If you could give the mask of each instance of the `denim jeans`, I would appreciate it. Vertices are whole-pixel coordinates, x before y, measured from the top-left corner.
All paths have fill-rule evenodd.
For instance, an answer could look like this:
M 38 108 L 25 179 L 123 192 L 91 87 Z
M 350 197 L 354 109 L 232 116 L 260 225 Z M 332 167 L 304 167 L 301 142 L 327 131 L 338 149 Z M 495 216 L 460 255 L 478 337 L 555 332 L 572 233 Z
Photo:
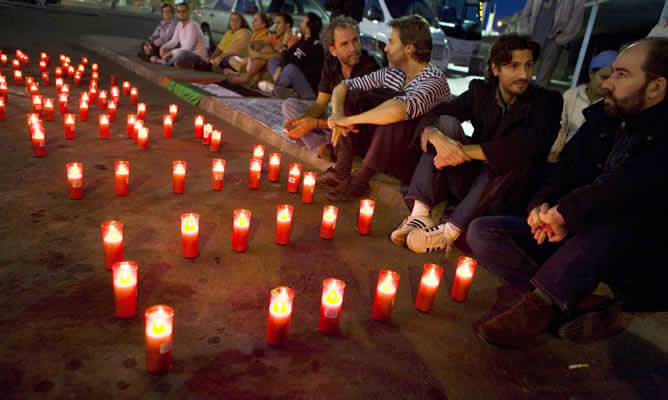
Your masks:
M 282 70 L 276 82 L 277 85 L 288 88 L 293 88 L 298 94 L 299 98 L 306 99 L 315 99 L 316 95 L 306 77 L 296 64 L 288 64 L 282 68 Z M 272 76 L 280 65 L 280 58 L 273 58 L 268 61 L 268 69 Z
M 174 65 L 178 67 L 186 68 L 196 68 L 199 66 L 208 65 L 208 63 L 198 55 L 190 51 L 186 50 L 178 49 L 172 50 L 172 56 L 167 63 L 170 65 Z
M 305 134 L 301 139 L 300 139 L 309 150 L 316 154 L 320 146 L 328 143 L 331 139 L 331 129 L 315 129 Z M 305 111 L 309 109 L 312 102 L 306 102 L 291 98 L 285 100 L 282 105 L 282 114 L 286 120 L 296 118 L 302 115 Z

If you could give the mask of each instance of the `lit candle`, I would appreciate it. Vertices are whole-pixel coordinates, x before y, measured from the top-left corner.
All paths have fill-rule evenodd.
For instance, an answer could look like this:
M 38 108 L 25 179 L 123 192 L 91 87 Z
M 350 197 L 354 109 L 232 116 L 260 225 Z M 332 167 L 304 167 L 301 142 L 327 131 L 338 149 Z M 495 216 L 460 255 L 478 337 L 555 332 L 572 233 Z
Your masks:
M 302 189 L 302 199 L 303 203 L 309 204 L 313 202 L 313 198 L 314 190 L 316 182 L 316 174 L 312 172 L 305 172 L 304 175 Z
M 390 319 L 393 305 L 397 290 L 400 277 L 398 273 L 388 270 L 380 271 L 372 313 L 372 319 L 379 321 L 385 321 Z
M 109 116 L 106 114 L 100 114 L 99 117 L 99 134 L 100 138 L 107 139 L 109 138 Z
M 220 148 L 222 136 L 222 133 L 218 130 L 214 130 L 211 135 L 211 139 L 210 150 L 212 152 L 218 152 Z
M 368 199 L 363 199 L 360 203 L 360 207 L 357 230 L 360 235 L 367 235 L 370 233 L 370 229 L 374 213 L 375 201 Z
M 85 66 L 83 64 L 79 64 L 77 67 L 77 72 L 81 74 L 83 74 L 85 71 Z
M 83 65 L 87 65 L 88 64 L 88 60 L 87 57 L 82 57 L 81 62 Z
M 293 213 L 293 207 L 289 205 L 278 205 L 277 210 L 276 229 L 275 242 L 280 245 L 285 245 L 289 244 L 290 238 L 291 228 L 291 224 Z
M 97 88 L 92 86 L 91 86 L 88 91 L 89 101 L 93 103 L 94 104 L 97 100 Z
M 37 83 L 34 82 L 30 84 L 30 86 L 29 91 L 30 95 L 37 95 L 39 92 L 39 88 Z
M 168 111 L 173 121 L 176 121 L 178 112 L 178 106 L 175 104 L 171 104 L 169 107 L 169 111 Z
M 96 63 L 92 64 L 91 69 L 93 72 L 97 72 L 98 70 L 98 65 L 99 64 Z
M 118 87 L 116 86 L 112 86 L 110 89 L 110 96 L 113 101 L 118 104 L 118 103 L 120 99 L 120 91 Z
M 285 344 L 287 340 L 292 310 L 294 295 L 294 291 L 290 288 L 281 286 L 273 289 L 271 292 L 266 338 L 267 343 L 274 346 L 280 346 Z
M 130 84 L 128 81 L 124 81 L 122 85 L 123 90 L 123 94 L 124 96 L 128 96 L 130 93 Z
M 137 107 L 137 118 L 144 121 L 145 119 L 147 107 L 145 103 L 139 103 Z
M 181 215 L 181 226 L 182 248 L 182 253 L 184 258 L 194 258 L 198 256 L 199 236 L 199 214 L 195 213 L 186 213 Z
M 148 373 L 155 374 L 166 374 L 169 370 L 171 366 L 173 327 L 174 311 L 171 307 L 163 305 L 157 305 L 148 308 L 145 312 L 146 353 L 146 368 Z
M 84 102 L 88 103 L 90 102 L 90 98 L 88 92 L 84 92 L 86 91 L 80 93 L 80 102 Z
M 0 82 L 0 99 L 4 100 L 6 102 L 8 99 L 8 88 L 7 83 L 3 81 L 4 82 Z
M 128 114 L 127 117 L 127 137 L 132 137 L 133 133 L 134 125 L 136 121 L 136 115 L 132 114 Z
M 212 160 L 212 177 L 211 181 L 213 190 L 218 191 L 222 190 L 224 181 L 225 160 L 218 158 Z
M 436 292 L 439 286 L 443 270 L 441 267 L 435 264 L 425 264 L 420 284 L 416 298 L 415 306 L 417 310 L 424 312 L 430 312 L 432 308 Z
M 98 72 L 92 72 L 91 76 L 91 80 L 97 82 L 98 78 L 99 80 L 99 76 Z
M 110 86 L 115 86 L 116 84 L 116 76 L 114 74 L 110 74 L 109 77 Z
M 112 265 L 112 275 L 114 291 L 115 309 L 115 313 L 116 317 L 125 319 L 135 317 L 137 309 L 137 263 L 130 261 L 122 261 Z
M 114 264 L 123 260 L 123 225 L 120 221 L 110 220 L 101 224 L 102 235 L 104 255 L 104 265 L 106 269 L 111 270 L 113 265 Z
M 38 95 L 33 95 L 32 97 L 32 101 L 33 113 L 35 113 L 41 116 L 42 115 L 43 109 L 42 96 Z
M 69 191 L 69 199 L 81 199 L 83 195 L 83 164 L 74 162 L 76 163 L 67 163 L 66 166 L 68 183 Z
M 63 74 L 62 69 L 61 67 L 56 67 L 55 70 L 54 74 L 56 78 L 62 78 Z
M 323 281 L 323 287 L 321 299 L 320 317 L 319 319 L 318 330 L 325 334 L 334 334 L 338 332 L 339 326 L 339 322 L 344 294 L 345 284 L 343 281 L 333 278 L 328 278 Z
M 323 210 L 323 214 L 320 232 L 320 236 L 325 239 L 333 239 L 335 230 L 338 213 L 338 208 L 330 205 L 331 206 L 325 206 Z
M 297 193 L 299 188 L 299 184 L 301 172 L 301 164 L 291 163 L 289 170 L 288 185 L 287 190 L 291 193 Z
M 16 83 L 20 83 L 22 80 L 23 75 L 21 70 L 15 70 L 14 73 L 14 79 Z
M 136 87 L 132 87 L 130 90 L 130 103 L 133 105 L 137 104 L 138 90 Z
M 75 86 L 79 87 L 81 83 L 81 74 L 77 72 L 74 76 L 74 82 Z
M 466 300 L 471 283 L 474 273 L 477 261 L 472 258 L 464 256 L 460 256 L 459 259 L 451 292 L 451 298 L 456 301 L 461 302 Z
M 103 110 L 107 108 L 107 92 L 104 90 L 100 90 L 98 94 L 98 106 L 100 110 Z
M 137 144 L 138 148 L 145 150 L 146 150 L 148 146 L 149 128 L 147 127 L 142 127 L 137 136 Z
M 166 113 L 163 117 L 163 136 L 166 137 L 171 137 L 172 135 L 172 119 L 170 115 Z
M 33 128 L 31 138 L 32 136 L 33 154 L 36 157 L 45 157 L 45 137 L 43 129 L 38 126 L 34 130 Z
M 52 121 L 54 117 L 54 104 L 53 99 L 49 98 L 44 99 L 43 115 L 45 120 L 48 121 Z
M 42 83 L 44 86 L 48 86 L 50 82 L 49 75 L 49 73 L 47 72 L 42 72 L 41 76 L 42 78 Z
M 137 119 L 133 127 L 133 134 L 132 139 L 133 137 L 133 143 L 137 143 L 138 139 L 138 135 L 141 130 L 144 126 L 143 120 Z
M 15 70 L 19 68 L 20 68 L 20 61 L 17 59 L 13 59 L 12 62 L 12 66 Z
M 202 143 L 205 144 L 210 144 L 210 138 L 213 131 L 213 125 L 209 123 L 208 123 L 204 125 L 204 127 L 202 137 Z
M 108 102 L 107 112 L 109 116 L 109 121 L 112 122 L 116 120 L 117 108 L 117 103 L 113 100 Z
M 277 153 L 271 153 L 270 156 L 268 176 L 268 179 L 273 182 L 278 181 L 279 177 L 280 169 L 281 155 Z
M 60 89 L 59 93 L 65 94 L 69 95 L 70 91 L 70 89 L 69 84 L 63 84 Z
M 185 185 L 186 171 L 187 163 L 184 161 L 173 161 L 173 192 L 179 194 L 183 194 L 185 190 Z
M 198 137 L 202 137 L 203 134 L 204 118 L 202 115 L 196 115 L 194 121 L 194 136 L 200 138 Z
M 5 100 L 2 98 L 0 98 L 0 120 L 2 121 L 6 120 L 5 104 Z
M 252 159 L 251 158 L 250 163 L 248 183 L 248 187 L 252 189 L 258 189 L 259 187 L 261 175 L 262 165 L 262 160 Z
M 39 66 L 41 71 L 45 71 L 47 69 L 47 65 L 45 61 L 43 61 L 43 60 L 39 62 Z
M 76 128 L 75 130 L 76 123 L 75 118 L 73 114 L 65 114 L 64 118 L 65 138 L 66 139 L 70 140 L 75 139 L 76 133 Z
M 129 192 L 129 172 L 130 166 L 129 161 L 122 161 L 120 160 L 115 162 L 115 191 L 118 196 L 127 196 Z
M 59 110 L 61 114 L 67 114 L 68 110 L 68 95 L 63 93 L 58 94 L 59 104 Z
M 68 66 L 67 71 L 68 78 L 72 79 L 74 75 L 75 71 L 75 69 L 72 65 Z
M 263 145 L 256 145 L 258 144 L 254 145 L 253 156 L 253 158 L 261 160 L 264 160 L 264 150 L 265 150 Z
M 0 63 L 3 65 L 1 66 L 6 66 L 8 61 L 8 59 L 7 55 L 3 54 L 1 55 L 0 56 Z
M 89 110 L 89 106 L 87 101 L 85 101 L 81 100 L 79 108 L 80 120 L 83 121 L 88 121 Z
M 235 209 L 233 215 L 233 230 L 232 247 L 235 252 L 243 252 L 247 250 L 248 244 L 249 227 L 251 220 L 251 212 L 246 209 Z
M 64 84 L 64 83 L 63 79 L 58 77 L 55 81 L 55 85 L 58 93 L 60 93 L 61 90 Z

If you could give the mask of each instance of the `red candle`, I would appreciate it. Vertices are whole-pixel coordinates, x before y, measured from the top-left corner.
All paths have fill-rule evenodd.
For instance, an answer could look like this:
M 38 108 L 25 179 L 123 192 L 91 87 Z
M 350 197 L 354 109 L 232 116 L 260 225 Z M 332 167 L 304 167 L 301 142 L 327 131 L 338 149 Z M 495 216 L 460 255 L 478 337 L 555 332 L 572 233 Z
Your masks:
M 81 76 L 77 71 L 74 76 L 74 82 L 75 86 L 79 87 L 81 83 Z
M 211 139 L 210 150 L 212 152 L 218 152 L 220 148 L 222 136 L 222 133 L 218 130 L 214 130 L 211 135 Z
M 76 123 L 75 118 L 73 114 L 65 114 L 64 122 L 65 132 L 65 139 L 66 139 L 70 140 L 75 139 L 76 133 L 76 128 L 75 130 Z
M 137 301 L 137 263 L 130 261 L 122 261 L 112 265 L 112 275 L 114 291 L 115 309 L 115 313 L 116 317 L 125 319 L 136 317 Z
M 92 64 L 91 69 L 92 71 L 97 72 L 98 70 L 98 65 L 99 64 L 96 63 Z
M 441 267 L 435 264 L 425 264 L 421 280 L 416 299 L 415 306 L 417 310 L 424 312 L 430 312 L 433 305 L 435 295 L 439 286 L 443 270 Z
M 82 57 L 81 62 L 83 65 L 87 65 L 88 64 L 88 60 L 87 57 Z
M 124 81 L 122 85 L 123 90 L 123 94 L 124 96 L 128 96 L 130 93 L 130 84 L 128 81 Z
M 211 178 L 212 185 L 212 189 L 218 191 L 222 190 L 224 181 L 225 160 L 218 158 L 212 160 L 212 180 Z
M 136 121 L 136 115 L 132 114 L 128 114 L 127 117 L 127 137 L 132 137 L 133 135 L 134 125 Z
M 137 109 L 137 118 L 143 121 L 145 120 L 146 113 L 147 107 L 145 103 L 139 103 Z
M 130 90 L 130 103 L 133 105 L 137 104 L 138 89 L 136 87 L 132 87 Z
M 7 85 L 5 81 L 1 82 L 0 83 L 0 99 L 4 100 L 6 102 L 8 98 L 7 93 L 8 93 L 8 89 Z
M 172 119 L 170 115 L 167 114 L 163 116 L 163 136 L 166 137 L 171 137 L 172 135 Z
M 32 135 L 33 155 L 36 157 L 41 157 L 45 156 L 45 137 L 44 132 L 42 128 L 38 126 L 37 128 L 32 131 Z
M 109 116 L 106 114 L 100 114 L 99 117 L 99 134 L 100 138 L 107 139 L 109 138 Z
M 43 109 L 42 96 L 38 95 L 33 95 L 32 100 L 33 113 L 35 113 L 41 116 L 42 115 Z
M 114 74 L 110 74 L 109 77 L 110 86 L 115 86 L 116 84 L 116 76 Z
M 101 225 L 103 245 L 104 255 L 104 265 L 106 269 L 111 270 L 113 265 L 114 264 L 123 260 L 123 225 L 120 221 L 111 220 L 105 222 Z
M 289 170 L 288 186 L 287 188 L 288 192 L 293 193 L 297 193 L 299 188 L 299 183 L 301 172 L 301 164 L 291 163 Z
M 322 219 L 320 232 L 320 236 L 325 239 L 333 239 L 335 230 L 338 213 L 338 208 L 330 205 L 331 206 L 325 206 L 323 210 L 323 215 Z
M 199 236 L 199 214 L 195 213 L 186 213 L 181 215 L 181 226 L 182 248 L 182 253 L 184 258 L 194 258 L 198 256 Z
M 338 332 L 339 326 L 339 322 L 344 294 L 345 284 L 343 281 L 333 278 L 328 278 L 323 281 L 323 287 L 321 299 L 320 317 L 318 326 L 318 330 L 325 334 L 334 334 Z
M 251 212 L 246 209 L 235 209 L 233 216 L 233 230 L 232 247 L 235 252 L 243 252 L 247 250 L 248 244 L 249 227 L 251 220 Z
M 67 114 L 68 110 L 68 95 L 66 94 L 62 93 L 58 95 L 59 103 L 59 110 L 61 114 Z
M 358 221 L 358 225 L 357 229 L 360 235 L 367 235 L 370 233 L 370 229 L 373 217 L 374 209 L 375 205 L 375 201 L 368 199 L 363 199 L 360 203 L 360 208 Z
M 67 163 L 66 166 L 68 183 L 69 191 L 69 199 L 81 199 L 83 195 L 83 164 L 74 162 L 76 163 Z
M 129 161 L 119 161 L 121 160 L 115 162 L 115 191 L 118 196 L 127 196 L 129 191 L 129 167 L 130 169 Z
M 185 190 L 185 185 L 186 171 L 187 163 L 184 161 L 173 161 L 173 192 L 179 194 L 183 194 Z
M 194 136 L 200 138 L 198 137 L 202 137 L 203 134 L 204 118 L 202 115 L 196 115 L 194 121 Z
M 3 54 L 1 55 L 0 56 L 0 63 L 3 65 L 1 66 L 6 66 L 8 61 L 8 57 L 4 54 Z
M 82 100 L 80 103 L 79 112 L 81 121 L 88 121 L 89 110 L 89 106 L 87 101 Z
M 138 148 L 145 150 L 147 149 L 148 145 L 149 130 L 148 127 L 142 127 L 140 131 L 138 132 L 137 137 L 137 142 Z
M 210 138 L 213 131 L 213 125 L 208 123 L 204 125 L 204 127 L 202 137 L 202 143 L 205 144 L 210 144 Z
M 474 273 L 477 261 L 472 258 L 464 256 L 460 256 L 459 259 L 451 292 L 451 298 L 456 301 L 461 302 L 466 300 Z
M 0 98 L 0 120 L 4 121 L 5 119 L 6 121 L 5 103 L 4 99 L 2 98 Z
M 28 127 L 32 130 L 36 125 L 41 126 L 41 122 L 39 116 L 33 113 L 30 113 L 26 115 Z
M 108 102 L 107 112 L 109 116 L 109 121 L 112 122 L 116 120 L 117 108 L 117 103 L 113 100 Z
M 146 368 L 148 373 L 155 374 L 166 374 L 171 367 L 173 327 L 174 311 L 171 307 L 163 305 L 157 305 L 148 308 L 145 312 L 146 353 Z
M 69 84 L 63 84 L 60 89 L 59 93 L 61 93 L 69 95 L 70 91 L 70 89 Z
M 42 72 L 41 76 L 42 78 L 42 83 L 44 86 L 48 86 L 50 82 L 49 75 L 49 73 L 47 72 Z
M 305 172 L 304 175 L 302 189 L 302 199 L 303 203 L 309 204 L 313 202 L 313 198 L 314 190 L 316 182 L 316 174 L 312 172 Z
M 253 158 L 261 160 L 264 160 L 264 146 L 262 145 L 254 145 L 253 156 Z
M 268 179 L 273 182 L 278 181 L 279 177 L 280 169 L 281 155 L 277 153 L 271 153 L 270 156 L 268 176 Z
M 291 228 L 291 224 L 293 213 L 293 207 L 289 205 L 278 205 L 277 208 L 276 233 L 275 238 L 275 242 L 280 245 L 285 245 L 289 244 Z
M 116 86 L 112 86 L 110 89 L 110 97 L 117 105 L 120 100 L 120 91 L 118 87 Z
M 59 94 L 64 84 L 63 79 L 61 78 L 56 78 L 55 83 L 56 89 Z
M 41 71 L 45 71 L 47 69 L 47 65 L 45 61 L 43 61 L 43 60 L 39 62 L 39 66 Z
M 97 82 L 98 78 L 99 80 L 99 76 L 98 72 L 92 72 L 91 76 L 91 80 Z
M 169 114 L 171 117 L 174 122 L 177 118 L 178 110 L 178 106 L 175 104 L 171 104 L 169 107 Z
M 14 73 L 14 79 L 16 83 L 20 83 L 22 80 L 23 75 L 21 70 L 15 70 Z
M 13 59 L 12 62 L 12 66 L 14 69 L 18 69 L 20 66 L 20 61 L 17 59 Z
M 248 187 L 252 189 L 258 189 L 260 181 L 262 165 L 262 160 L 252 159 L 251 158 L 250 163 L 248 183 Z
M 379 321 L 385 321 L 390 319 L 393 305 L 400 277 L 398 273 L 388 270 L 384 270 L 379 272 L 379 277 L 377 287 L 372 313 L 372 319 Z
M 85 71 L 85 66 L 83 64 L 79 64 L 77 67 L 77 72 L 81 74 L 83 74 Z
M 72 65 L 68 66 L 67 71 L 68 78 L 72 79 L 74 75 L 75 71 L 75 69 Z
M 47 99 L 44 99 L 43 114 L 45 120 L 48 121 L 52 121 L 54 117 L 54 106 L 53 99 L 49 98 L 45 98 Z
M 89 100 L 91 102 L 94 104 L 97 100 L 97 88 L 92 86 L 91 86 L 88 92 Z
M 104 90 L 100 90 L 98 96 L 98 106 L 100 110 L 102 110 L 106 109 L 107 105 L 107 92 Z
M 55 70 L 54 74 L 56 78 L 62 78 L 63 74 L 62 69 L 61 67 L 56 67 Z
M 142 120 L 138 119 L 135 122 L 133 129 L 133 143 L 137 143 L 138 139 L 138 135 L 141 130 L 144 126 L 144 124 Z
M 267 343 L 274 346 L 280 346 L 285 344 L 287 340 L 292 310 L 294 295 L 294 291 L 290 288 L 281 286 L 273 289 L 271 292 L 266 338 Z

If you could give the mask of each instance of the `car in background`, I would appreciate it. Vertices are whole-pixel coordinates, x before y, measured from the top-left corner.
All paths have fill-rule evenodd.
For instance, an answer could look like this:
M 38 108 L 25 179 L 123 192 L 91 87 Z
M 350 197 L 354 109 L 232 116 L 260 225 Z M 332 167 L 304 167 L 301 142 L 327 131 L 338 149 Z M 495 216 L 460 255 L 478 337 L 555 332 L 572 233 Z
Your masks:
M 201 29 L 205 39 L 205 43 L 210 51 L 214 49 L 227 29 L 231 12 L 241 13 L 250 25 L 254 14 L 259 11 L 267 13 L 274 16 L 280 13 L 292 14 L 294 21 L 293 29 L 298 30 L 302 20 L 307 13 L 312 12 L 321 18 L 324 26 L 329 25 L 329 15 L 318 1 L 314 0 L 214 0 L 207 5 L 198 9 L 193 12 L 193 20 L 197 22 Z
M 451 51 L 449 62 L 456 65 L 468 67 L 469 73 L 476 75 L 483 75 L 485 67 L 483 58 L 481 54 L 482 24 L 479 17 L 480 7 L 478 0 L 437 0 L 436 5 L 438 12 L 439 24 L 448 38 Z

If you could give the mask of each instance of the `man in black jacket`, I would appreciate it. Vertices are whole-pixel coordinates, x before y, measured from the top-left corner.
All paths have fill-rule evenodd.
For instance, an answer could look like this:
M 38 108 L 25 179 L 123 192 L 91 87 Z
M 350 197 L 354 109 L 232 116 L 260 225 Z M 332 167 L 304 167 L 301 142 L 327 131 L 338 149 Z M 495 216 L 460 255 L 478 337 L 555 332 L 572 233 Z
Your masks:
M 668 38 L 643 39 L 626 48 L 613 63 L 613 75 L 602 84 L 609 91 L 603 102 L 596 103 L 585 110 L 586 121 L 574 139 L 565 147 L 561 160 L 530 202 L 528 217 L 483 217 L 472 222 L 467 235 L 467 240 L 477 257 L 502 278 L 527 292 L 509 309 L 476 327 L 476 334 L 486 342 L 508 346 L 519 345 L 545 331 L 550 323 L 559 319 L 569 320 L 602 281 L 607 282 L 619 298 L 632 309 L 665 309 L 665 279 L 668 275 L 660 264 L 665 256 L 665 227 L 668 222 L 665 211 L 668 195 L 666 188 L 668 176 L 664 161 L 668 158 L 666 131 L 668 124 L 668 103 L 665 98 L 668 81 Z M 604 309 L 582 315 L 563 324 L 559 331 L 561 336 L 570 339 L 580 339 L 614 332 L 616 319 Z
M 562 99 L 559 94 L 530 84 L 534 62 L 539 56 L 539 46 L 527 37 L 514 34 L 500 37 L 491 50 L 487 80 L 472 80 L 468 90 L 453 101 L 440 104 L 418 126 L 421 136 L 422 155 L 413 176 L 406 200 L 412 212 L 391 234 L 391 240 L 398 246 L 407 245 L 413 252 L 422 253 L 448 248 L 473 219 L 490 210 L 508 212 L 515 204 L 525 204 L 540 175 L 539 162 L 544 160 L 559 130 Z M 445 223 L 435 226 L 430 217 L 430 210 L 444 199 L 456 206 Z M 470 139 L 463 135 L 459 122 L 471 120 L 475 132 Z M 432 126 L 438 120 L 440 130 Z

